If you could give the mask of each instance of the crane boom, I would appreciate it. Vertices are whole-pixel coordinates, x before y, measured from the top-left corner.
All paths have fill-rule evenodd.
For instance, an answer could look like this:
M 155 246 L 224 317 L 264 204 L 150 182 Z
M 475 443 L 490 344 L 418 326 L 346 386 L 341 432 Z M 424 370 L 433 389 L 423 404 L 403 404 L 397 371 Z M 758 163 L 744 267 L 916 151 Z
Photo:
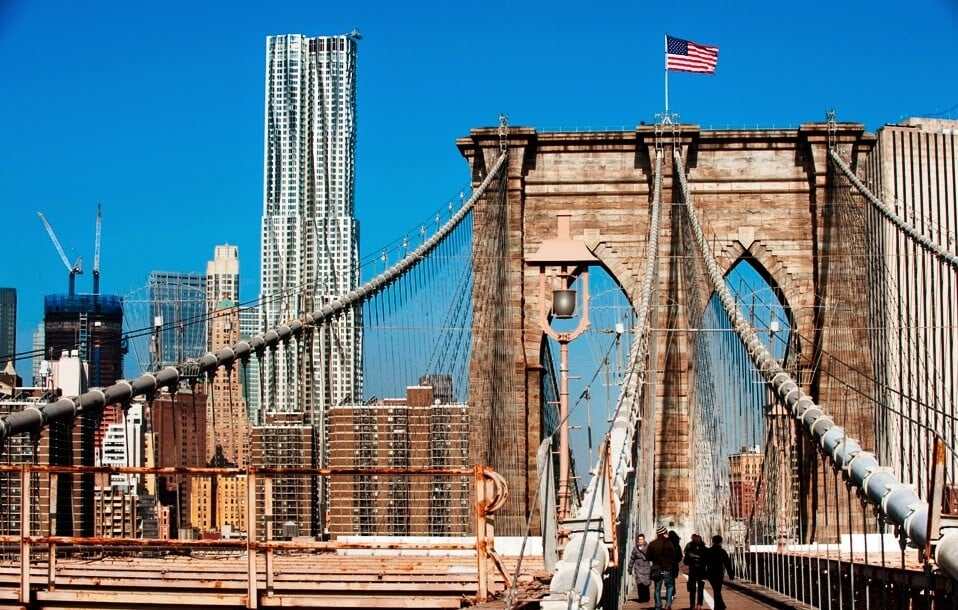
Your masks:
M 101 206 L 98 202 L 96 222 L 95 243 L 94 257 L 92 273 L 93 275 L 93 294 L 99 294 L 99 269 L 100 253 L 101 231 L 102 219 Z
M 71 266 L 62 247 L 51 226 L 42 213 L 38 211 L 38 215 L 42 221 L 46 230 L 52 241 L 62 261 L 69 271 L 69 295 L 73 297 L 75 286 L 75 276 L 82 273 L 82 257 L 78 257 L 77 261 Z
M 55 234 L 53 229 L 42 213 L 38 211 L 38 215 L 43 223 L 45 228 L 65 266 L 69 271 L 73 272 L 73 267 L 70 263 L 58 239 Z
M 95 244 L 93 270 L 94 274 L 98 274 L 99 270 L 100 250 L 102 218 L 101 208 L 101 204 L 98 205 L 96 221 Z

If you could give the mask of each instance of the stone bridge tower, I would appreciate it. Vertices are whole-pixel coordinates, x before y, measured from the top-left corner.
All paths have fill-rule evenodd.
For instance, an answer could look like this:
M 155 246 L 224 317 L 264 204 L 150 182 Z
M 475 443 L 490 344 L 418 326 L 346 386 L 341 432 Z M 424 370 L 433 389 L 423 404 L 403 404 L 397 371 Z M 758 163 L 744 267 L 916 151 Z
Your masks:
M 491 195 L 476 204 L 474 224 L 474 341 L 469 402 L 473 410 L 473 459 L 492 465 L 508 479 L 511 498 L 497 525 L 497 533 L 522 534 L 537 497 L 536 452 L 545 432 L 542 411 L 555 408 L 543 398 L 543 334 L 538 319 L 538 271 L 525 263 L 545 240 L 556 237 L 556 214 L 571 214 L 571 237 L 583 240 L 635 309 L 646 256 L 656 146 L 663 148 L 663 211 L 657 302 L 657 357 L 656 394 L 640 434 L 649 464 L 638 464 L 639 527 L 652 529 L 653 521 L 672 525 L 686 538 L 691 529 L 693 448 L 689 415 L 690 355 L 687 328 L 695 325 L 686 306 L 687 278 L 680 267 L 686 253 L 677 223 L 681 222 L 680 196 L 671 154 L 679 146 L 691 195 L 724 273 L 743 257 L 751 260 L 778 293 L 796 334 L 812 339 L 798 350 L 799 370 L 810 371 L 820 350 L 847 350 L 846 345 L 827 345 L 821 328 L 837 324 L 865 333 L 861 268 L 844 264 L 849 242 L 839 239 L 852 230 L 837 212 L 836 201 L 854 209 L 863 204 L 829 168 L 828 145 L 838 145 L 854 170 L 859 172 L 876 139 L 857 123 L 810 123 L 795 129 L 753 130 L 703 130 L 693 125 L 643 126 L 628 132 L 547 133 L 524 127 L 476 129 L 456 143 L 470 163 L 476 185 L 504 148 L 509 148 L 508 166 L 498 199 Z M 841 402 L 821 393 L 820 373 L 799 378 L 804 390 L 868 449 L 874 432 L 870 421 L 846 421 Z M 864 371 L 870 370 L 865 350 L 841 355 Z M 803 459 L 814 461 L 818 457 L 813 448 L 804 447 Z M 817 510 L 812 492 L 804 510 L 812 514 Z M 808 480 L 801 483 L 814 493 L 819 482 Z M 864 334 L 856 344 L 867 345 Z

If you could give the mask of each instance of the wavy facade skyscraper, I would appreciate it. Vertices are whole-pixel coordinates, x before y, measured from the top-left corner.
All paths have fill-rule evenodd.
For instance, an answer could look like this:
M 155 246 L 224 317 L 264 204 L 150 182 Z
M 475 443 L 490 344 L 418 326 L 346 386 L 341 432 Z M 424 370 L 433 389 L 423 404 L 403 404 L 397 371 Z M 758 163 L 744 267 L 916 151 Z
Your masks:
M 359 286 L 358 225 L 354 212 L 356 124 L 356 70 L 357 44 L 354 36 L 309 37 L 290 34 L 267 37 L 264 150 L 264 201 L 261 232 L 261 286 L 263 331 L 322 308 L 323 304 Z M 332 406 L 362 397 L 360 312 L 350 311 L 332 323 L 301 338 L 297 349 L 286 352 L 296 356 L 268 355 L 264 360 L 261 408 L 264 412 L 303 413 L 322 438 L 326 411 Z

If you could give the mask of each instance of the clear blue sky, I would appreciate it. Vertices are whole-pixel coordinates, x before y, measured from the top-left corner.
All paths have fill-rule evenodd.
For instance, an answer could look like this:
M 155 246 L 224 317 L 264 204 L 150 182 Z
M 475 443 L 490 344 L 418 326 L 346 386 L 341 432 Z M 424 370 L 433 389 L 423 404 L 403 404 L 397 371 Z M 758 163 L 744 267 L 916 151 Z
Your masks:
M 582 1 L 389 2 L 323 0 L 264 2 L 194 0 L 187 2 L 0 0 L 0 190 L 6 259 L 0 269 L 0 284 L 18 290 L 18 351 L 29 351 L 33 329 L 41 322 L 43 294 L 67 292 L 67 274 L 36 213 L 42 211 L 54 227 L 71 261 L 83 255 L 86 273 L 78 279 L 78 291 L 90 292 L 96 206 L 102 202 L 101 292 L 124 296 L 143 286 L 151 270 L 203 272 L 216 244 L 239 245 L 243 300 L 257 298 L 262 181 L 265 38 L 270 34 L 335 35 L 359 28 L 357 200 L 363 258 L 373 256 L 455 197 L 468 180 L 468 168 L 454 144 L 473 127 L 493 126 L 504 112 L 512 123 L 544 130 L 563 128 L 628 129 L 664 110 L 664 33 L 720 47 L 717 75 L 671 73 L 669 103 L 682 121 L 707 127 L 790 126 L 821 120 L 834 108 L 840 121 L 862 122 L 871 131 L 909 116 L 958 117 L 958 4 L 953 0 L 842 2 L 702 2 Z M 17 372 L 28 377 L 30 364 L 21 361 Z

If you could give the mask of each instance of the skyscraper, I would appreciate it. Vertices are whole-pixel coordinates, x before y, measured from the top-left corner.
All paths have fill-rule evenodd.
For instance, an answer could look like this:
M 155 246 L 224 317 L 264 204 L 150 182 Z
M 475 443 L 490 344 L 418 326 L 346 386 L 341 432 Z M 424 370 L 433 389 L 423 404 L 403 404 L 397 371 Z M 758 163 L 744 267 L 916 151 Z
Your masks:
M 207 262 L 206 281 L 206 297 L 208 312 L 212 312 L 221 300 L 227 299 L 239 304 L 239 270 L 238 247 L 226 244 L 214 246 L 214 259 Z M 221 346 L 210 346 L 214 349 Z
M 214 464 L 222 467 L 226 463 L 242 467 L 247 466 L 248 458 L 249 421 L 246 404 L 243 399 L 241 381 L 238 372 L 241 363 L 235 363 L 229 371 L 221 366 L 209 384 L 208 397 L 207 459 L 218 463 Z M 212 345 L 219 346 L 235 345 L 240 339 L 239 309 L 233 301 L 224 298 L 217 305 L 209 322 L 212 339 Z
M 155 325 L 161 325 L 161 330 L 154 339 L 153 354 L 156 370 L 173 365 L 178 365 L 191 358 L 199 358 L 207 352 L 206 344 L 207 340 L 206 278 L 204 274 L 154 271 L 149 276 L 149 297 Z
M 261 331 L 320 309 L 326 301 L 342 296 L 359 285 L 358 224 L 354 214 L 354 181 L 356 130 L 356 68 L 357 46 L 355 36 L 308 37 L 292 34 L 267 37 L 266 63 L 264 193 L 261 239 Z M 316 426 L 321 439 L 325 412 L 333 405 L 362 399 L 360 311 L 349 311 L 328 325 L 302 338 L 302 343 L 287 350 L 291 355 L 266 358 L 261 403 L 263 411 L 305 414 L 305 423 Z
M 260 389 L 260 362 L 258 357 L 252 357 L 239 368 L 239 377 L 242 389 L 242 395 L 247 407 L 249 421 L 256 426 L 262 424 L 261 394 Z M 258 306 L 243 308 L 239 310 L 240 341 L 247 341 L 260 332 L 260 310 Z
M 0 288 L 0 359 L 0 367 L 5 366 L 7 361 L 16 351 L 16 320 L 17 294 L 15 288 Z
M 209 385 L 207 415 L 209 423 L 207 434 L 207 459 L 216 462 L 226 462 L 241 467 L 247 464 L 248 451 L 249 419 L 243 393 L 242 369 L 249 365 L 237 362 L 228 370 L 219 369 Z M 214 248 L 214 259 L 208 262 L 206 279 L 207 301 L 208 351 L 214 352 L 225 346 L 235 345 L 241 338 L 241 326 L 239 304 L 239 272 L 238 247 L 228 245 L 219 245 Z
M 83 293 L 48 295 L 44 296 L 44 353 L 47 360 L 56 361 L 65 353 L 76 352 L 81 361 L 88 365 L 88 387 L 107 387 L 122 378 L 123 346 L 122 335 L 123 303 L 119 296 Z

